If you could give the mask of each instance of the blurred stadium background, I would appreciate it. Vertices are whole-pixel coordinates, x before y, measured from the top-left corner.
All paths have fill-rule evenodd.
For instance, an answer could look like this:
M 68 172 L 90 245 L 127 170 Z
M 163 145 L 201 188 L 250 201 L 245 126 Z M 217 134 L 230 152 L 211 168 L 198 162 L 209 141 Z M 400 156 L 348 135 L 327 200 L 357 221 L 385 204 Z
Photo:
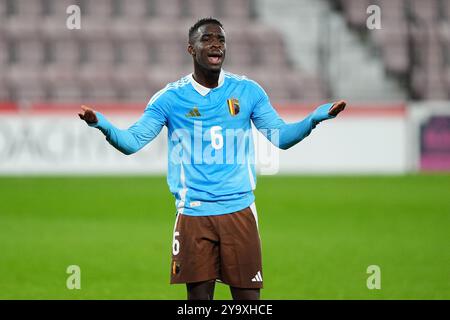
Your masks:
M 168 286 L 174 203 L 165 183 L 166 157 L 165 133 L 138 154 L 126 157 L 113 150 L 99 133 L 86 127 L 76 116 L 81 103 L 94 107 L 124 127 L 135 121 L 154 92 L 192 71 L 192 63 L 186 51 L 187 30 L 199 17 L 214 16 L 223 22 L 227 35 L 226 70 L 253 78 L 265 88 L 278 111 L 287 120 L 300 119 L 321 102 L 339 99 L 348 100 L 348 109 L 337 120 L 323 124 L 306 140 L 291 150 L 278 154 L 276 176 L 260 176 L 256 194 L 263 245 L 265 285 L 263 299 L 450 299 L 450 173 L 450 0 L 159 0 L 0 0 L 0 299 L 184 299 L 186 290 L 181 286 Z M 66 289 L 66 267 L 79 264 L 82 274 L 82 290 Z M 382 290 L 369 290 L 366 285 L 368 265 L 381 266 Z M 70 4 L 81 8 L 81 29 L 69 30 L 66 26 Z M 381 29 L 368 29 L 369 5 L 381 8 Z M 217 298 L 230 299 L 227 289 L 219 284 Z

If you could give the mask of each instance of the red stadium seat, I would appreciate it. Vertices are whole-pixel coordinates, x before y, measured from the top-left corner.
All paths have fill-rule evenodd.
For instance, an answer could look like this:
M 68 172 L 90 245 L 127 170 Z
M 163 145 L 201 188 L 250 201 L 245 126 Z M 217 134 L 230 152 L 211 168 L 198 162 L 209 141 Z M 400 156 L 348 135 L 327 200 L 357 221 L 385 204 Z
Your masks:
M 223 7 L 223 16 L 230 19 L 237 20 L 247 20 L 252 17 L 253 13 L 252 3 L 251 0 L 228 0 L 226 1 L 220 1 Z
M 429 0 L 425 1 L 421 0 L 410 0 L 408 3 L 411 8 L 413 14 L 419 19 L 424 22 L 427 21 L 433 21 L 437 19 L 438 15 L 438 0 Z
M 387 71 L 396 75 L 404 75 L 408 72 L 409 64 L 408 35 L 407 25 L 402 20 L 398 21 L 393 20 L 389 22 L 384 22 L 383 28 L 373 33 L 375 43 L 379 46 L 384 63 Z
M 402 23 L 405 22 L 405 16 L 407 1 L 409 0 L 378 0 L 373 3 L 379 6 L 381 10 L 382 24 L 388 23 L 392 24 L 396 22 Z
M 132 1 L 124 1 L 118 2 L 121 6 L 121 18 L 128 21 L 139 22 L 149 17 L 151 13 L 151 1 L 145 0 L 134 0 Z
M 341 0 L 342 4 L 344 8 L 345 12 L 346 19 L 350 26 L 357 28 L 365 28 L 366 24 L 366 18 L 367 20 L 366 12 L 367 8 L 371 3 L 367 0 Z
M 184 9 L 186 6 L 185 1 L 181 0 L 152 0 L 152 10 L 151 12 L 154 17 L 158 17 L 163 19 L 172 18 L 180 18 Z
M 215 5 L 216 1 L 206 0 L 185 0 L 186 4 L 185 6 L 189 11 L 190 16 L 196 16 L 200 18 L 203 17 L 211 17 L 215 16 L 216 11 L 216 7 Z

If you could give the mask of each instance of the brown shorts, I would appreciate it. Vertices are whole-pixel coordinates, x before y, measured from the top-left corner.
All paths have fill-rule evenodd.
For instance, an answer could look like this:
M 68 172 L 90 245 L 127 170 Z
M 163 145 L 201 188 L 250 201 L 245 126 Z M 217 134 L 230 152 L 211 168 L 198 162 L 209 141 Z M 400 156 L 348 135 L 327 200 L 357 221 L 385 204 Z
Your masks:
M 262 273 L 261 248 L 257 222 L 256 210 L 254 205 L 233 213 L 213 216 L 191 216 L 178 214 L 175 225 L 172 248 L 171 279 L 171 284 L 184 283 L 190 283 L 211 280 L 218 280 L 233 287 L 244 288 L 263 288 Z

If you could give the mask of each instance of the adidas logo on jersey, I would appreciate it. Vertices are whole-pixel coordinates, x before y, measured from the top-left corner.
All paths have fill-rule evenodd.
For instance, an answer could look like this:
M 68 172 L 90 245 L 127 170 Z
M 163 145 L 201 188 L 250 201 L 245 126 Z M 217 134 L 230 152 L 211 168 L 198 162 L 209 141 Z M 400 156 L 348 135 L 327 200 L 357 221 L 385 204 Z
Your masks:
M 198 109 L 199 108 L 195 106 L 194 108 L 189 111 L 186 115 L 186 117 L 200 117 L 201 115 Z
M 254 278 L 250 281 L 254 282 L 261 282 L 263 281 L 260 271 L 258 271 Z

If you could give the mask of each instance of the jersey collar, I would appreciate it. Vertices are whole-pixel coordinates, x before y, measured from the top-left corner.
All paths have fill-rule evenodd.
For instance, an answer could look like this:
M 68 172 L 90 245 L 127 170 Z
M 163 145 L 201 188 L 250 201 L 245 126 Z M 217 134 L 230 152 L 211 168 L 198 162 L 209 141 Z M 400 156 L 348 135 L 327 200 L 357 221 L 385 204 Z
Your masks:
M 191 83 L 194 88 L 200 95 L 205 96 L 212 90 L 212 88 L 208 88 L 200 84 L 194 79 L 193 74 L 190 74 L 189 77 Z M 221 71 L 219 75 L 218 84 L 217 88 L 221 87 L 223 85 L 224 81 L 225 78 L 223 69 L 221 69 Z

